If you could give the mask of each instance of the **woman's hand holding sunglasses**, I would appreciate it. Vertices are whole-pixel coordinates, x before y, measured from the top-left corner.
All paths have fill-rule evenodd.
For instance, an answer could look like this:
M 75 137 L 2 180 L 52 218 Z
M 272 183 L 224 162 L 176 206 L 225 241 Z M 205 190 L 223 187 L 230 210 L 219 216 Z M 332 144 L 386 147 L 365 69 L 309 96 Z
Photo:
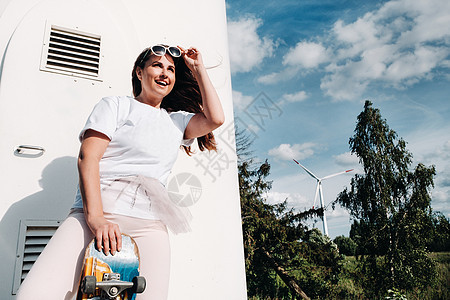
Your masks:
M 182 52 L 182 56 L 185 62 L 188 67 L 194 74 L 194 75 L 201 70 L 204 66 L 201 53 L 194 47 L 188 48 L 190 49 L 185 49 L 179 46 L 177 47 L 180 48 Z

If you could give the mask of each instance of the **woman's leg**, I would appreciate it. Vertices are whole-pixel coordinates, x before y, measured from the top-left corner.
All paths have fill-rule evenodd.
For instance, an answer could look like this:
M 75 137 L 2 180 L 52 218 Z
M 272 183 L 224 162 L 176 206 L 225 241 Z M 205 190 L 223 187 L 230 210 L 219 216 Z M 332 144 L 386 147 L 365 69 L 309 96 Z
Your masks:
M 166 300 L 168 294 L 170 267 L 170 248 L 169 239 L 166 227 L 162 222 L 109 214 L 104 215 L 110 221 L 115 222 L 119 225 L 122 232 L 133 237 L 138 246 L 140 255 L 140 275 L 146 278 L 147 285 L 144 293 L 137 295 L 137 299 L 154 300 Z
M 51 300 L 72 299 L 77 292 L 79 282 L 84 250 L 88 243 L 92 240 L 93 236 L 85 221 L 83 213 L 73 213 L 63 222 L 49 242 L 35 263 L 18 291 L 17 300 L 42 299 Z
M 163 231 L 157 224 L 147 234 L 135 238 L 137 245 L 138 243 L 141 259 L 141 274 L 147 279 L 147 286 L 146 291 L 138 299 L 166 300 L 168 295 L 170 271 L 170 245 L 167 230 L 164 225 L 160 224 L 164 227 Z

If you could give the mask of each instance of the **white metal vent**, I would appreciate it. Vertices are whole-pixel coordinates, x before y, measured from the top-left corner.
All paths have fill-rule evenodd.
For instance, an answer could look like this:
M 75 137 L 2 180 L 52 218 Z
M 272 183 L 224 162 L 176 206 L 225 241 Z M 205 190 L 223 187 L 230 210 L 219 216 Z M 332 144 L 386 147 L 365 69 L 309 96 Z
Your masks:
M 41 61 L 41 70 L 65 74 L 68 75 L 84 77 L 95 79 L 99 79 L 100 62 L 101 54 L 101 37 L 102 36 L 65 28 L 58 26 L 50 25 L 47 30 L 44 45 L 43 53 Z
M 43 250 L 52 236 L 60 225 L 60 221 L 52 220 L 21 220 L 18 242 L 13 287 L 12 295 L 16 293 L 20 285 L 25 278 L 34 263 Z

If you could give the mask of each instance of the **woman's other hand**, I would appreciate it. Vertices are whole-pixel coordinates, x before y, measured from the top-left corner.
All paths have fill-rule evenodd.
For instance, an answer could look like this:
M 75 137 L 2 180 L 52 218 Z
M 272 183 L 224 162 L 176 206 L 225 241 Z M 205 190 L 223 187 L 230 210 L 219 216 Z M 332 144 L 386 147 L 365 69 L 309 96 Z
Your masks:
M 88 225 L 95 236 L 97 249 L 103 251 L 106 256 L 110 253 L 113 255 L 122 248 L 122 238 L 120 230 L 118 225 L 114 223 L 108 221 L 102 216 L 95 217 L 91 216 L 87 221 Z
M 95 235 L 97 248 L 102 251 L 107 255 L 109 253 L 114 254 L 121 249 L 122 245 L 121 233 L 118 225 L 110 222 L 106 220 L 103 214 L 103 208 L 100 189 L 99 163 L 109 143 L 109 138 L 105 135 L 89 128 L 85 133 L 83 137 L 78 160 L 78 167 L 80 179 L 80 190 L 82 197 L 86 221 L 92 232 Z

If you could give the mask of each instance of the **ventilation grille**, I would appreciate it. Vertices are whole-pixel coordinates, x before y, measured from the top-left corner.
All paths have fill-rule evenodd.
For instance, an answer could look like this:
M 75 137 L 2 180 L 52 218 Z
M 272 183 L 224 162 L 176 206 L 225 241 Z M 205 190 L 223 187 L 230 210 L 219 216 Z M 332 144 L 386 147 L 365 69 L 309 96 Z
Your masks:
M 87 33 L 52 25 L 46 35 L 46 42 L 44 46 L 43 56 L 41 64 L 41 70 L 48 71 L 83 77 L 98 78 L 99 76 L 101 41 L 101 36 Z
M 15 294 L 36 260 L 43 250 L 52 236 L 60 225 L 60 221 L 40 221 L 22 220 L 19 235 L 18 245 L 16 259 L 16 263 L 13 288 L 13 294 Z

